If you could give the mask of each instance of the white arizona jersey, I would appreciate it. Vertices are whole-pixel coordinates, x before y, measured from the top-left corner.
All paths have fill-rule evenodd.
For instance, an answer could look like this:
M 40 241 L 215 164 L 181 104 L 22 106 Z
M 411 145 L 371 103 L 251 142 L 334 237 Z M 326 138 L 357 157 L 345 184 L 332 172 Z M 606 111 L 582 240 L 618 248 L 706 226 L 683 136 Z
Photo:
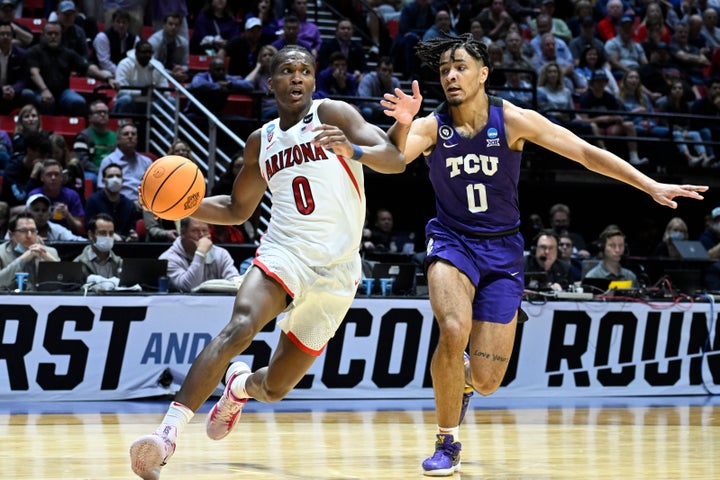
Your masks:
M 320 266 L 346 262 L 358 256 L 366 207 L 362 163 L 333 154 L 331 150 L 314 146 L 311 141 L 317 135 L 311 130 L 322 123 L 317 111 L 323 100 L 314 100 L 308 114 L 299 122 L 285 131 L 280 130 L 279 118 L 262 126 L 259 166 L 272 194 L 271 221 L 266 234 L 262 238 L 261 245 L 267 243 L 278 245 L 300 258 L 306 259 L 309 266 Z

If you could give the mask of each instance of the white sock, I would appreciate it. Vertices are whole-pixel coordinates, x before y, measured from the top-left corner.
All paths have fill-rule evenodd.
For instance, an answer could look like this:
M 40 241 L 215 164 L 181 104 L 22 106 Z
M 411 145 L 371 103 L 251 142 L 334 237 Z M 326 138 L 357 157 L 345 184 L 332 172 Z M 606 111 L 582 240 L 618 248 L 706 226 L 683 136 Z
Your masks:
M 439 434 L 448 435 L 448 434 L 453 436 L 453 440 L 456 441 L 460 440 L 459 439 L 459 426 L 456 426 L 451 428 L 447 428 L 441 427 L 438 424 L 438 432 Z
M 178 435 L 182 431 L 192 418 L 194 416 L 194 412 L 183 404 L 173 401 L 170 406 L 157 431 L 158 432 L 164 431 L 166 425 L 171 425 L 176 427 Z
M 239 399 L 250 398 L 250 396 L 245 389 L 247 380 L 252 373 L 244 373 L 237 376 L 232 382 L 230 386 L 230 389 L 234 396 Z

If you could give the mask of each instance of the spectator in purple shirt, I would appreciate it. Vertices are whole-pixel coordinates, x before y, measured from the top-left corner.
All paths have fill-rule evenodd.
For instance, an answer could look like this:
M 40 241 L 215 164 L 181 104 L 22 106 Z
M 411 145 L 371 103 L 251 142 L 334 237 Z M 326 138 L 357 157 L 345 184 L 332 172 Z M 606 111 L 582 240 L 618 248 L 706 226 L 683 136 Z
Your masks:
M 80 236 L 84 231 L 84 220 L 85 214 L 81 199 L 77 192 L 67 187 L 63 186 L 63 176 L 62 165 L 56 159 L 47 159 L 42 163 L 42 167 L 40 175 L 42 186 L 34 189 L 28 193 L 28 197 L 38 194 L 43 194 L 51 200 L 51 212 L 50 221 L 60 224 L 66 227 L 73 233 Z
M 295 44 L 303 47 L 310 51 L 312 47 L 310 44 L 298 38 L 299 29 L 300 23 L 297 17 L 293 15 L 287 15 L 283 22 L 283 35 L 277 40 L 272 43 L 272 44 L 278 51 L 287 45 L 291 45 Z

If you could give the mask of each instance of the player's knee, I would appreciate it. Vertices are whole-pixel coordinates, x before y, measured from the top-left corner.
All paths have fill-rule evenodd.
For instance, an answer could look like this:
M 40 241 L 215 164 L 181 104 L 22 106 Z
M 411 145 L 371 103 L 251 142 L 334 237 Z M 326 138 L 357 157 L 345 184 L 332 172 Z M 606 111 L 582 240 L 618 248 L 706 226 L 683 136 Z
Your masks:
M 219 337 L 223 343 L 234 351 L 240 352 L 245 350 L 250 344 L 254 338 L 257 332 L 256 332 L 250 319 L 242 316 L 234 316 L 232 321 L 219 335 Z
M 440 335 L 439 338 L 439 342 L 460 346 L 459 347 L 462 351 L 467 343 L 470 332 L 470 327 L 465 325 L 462 322 L 448 321 L 447 320 L 439 324 Z
M 501 381 L 493 381 L 489 379 L 482 381 L 478 381 L 473 379 L 473 388 L 479 393 L 484 396 L 487 396 L 493 394 L 499 388 Z

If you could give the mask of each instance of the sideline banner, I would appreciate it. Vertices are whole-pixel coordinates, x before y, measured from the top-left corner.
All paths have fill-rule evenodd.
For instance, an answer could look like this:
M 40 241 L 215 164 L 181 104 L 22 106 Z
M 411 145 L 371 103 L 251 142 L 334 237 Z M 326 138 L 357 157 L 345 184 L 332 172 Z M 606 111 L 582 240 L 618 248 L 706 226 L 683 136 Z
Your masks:
M 38 296 L 0 295 L 0 400 L 109 400 L 139 398 L 176 392 L 194 358 L 230 319 L 234 297 L 181 295 L 131 296 Z M 708 302 L 690 305 L 584 302 L 553 302 L 542 304 L 523 304 L 531 319 L 518 327 L 516 344 L 506 376 L 496 397 L 551 396 L 575 396 L 700 395 L 720 392 L 720 342 L 716 334 L 716 313 Z M 339 332 L 289 398 L 343 399 L 348 398 L 432 398 L 429 363 L 438 335 L 427 299 L 393 299 L 357 298 Z M 280 333 L 272 321 L 240 358 L 254 369 L 267 365 Z

